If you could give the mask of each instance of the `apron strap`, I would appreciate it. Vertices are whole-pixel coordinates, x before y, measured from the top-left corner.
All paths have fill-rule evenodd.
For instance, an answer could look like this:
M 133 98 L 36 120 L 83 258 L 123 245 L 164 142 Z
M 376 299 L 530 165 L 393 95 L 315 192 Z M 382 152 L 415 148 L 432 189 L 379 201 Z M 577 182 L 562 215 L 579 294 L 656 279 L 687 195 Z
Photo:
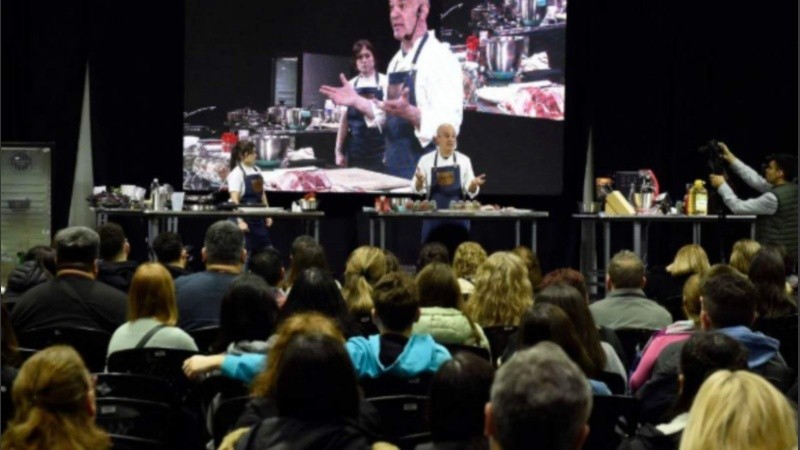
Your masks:
M 425 44 L 429 36 L 430 35 L 426 32 L 423 37 L 418 47 L 412 60 L 412 66 L 410 70 L 414 70 L 421 51 Z M 396 61 L 394 66 L 392 72 L 397 72 L 397 66 L 400 61 Z

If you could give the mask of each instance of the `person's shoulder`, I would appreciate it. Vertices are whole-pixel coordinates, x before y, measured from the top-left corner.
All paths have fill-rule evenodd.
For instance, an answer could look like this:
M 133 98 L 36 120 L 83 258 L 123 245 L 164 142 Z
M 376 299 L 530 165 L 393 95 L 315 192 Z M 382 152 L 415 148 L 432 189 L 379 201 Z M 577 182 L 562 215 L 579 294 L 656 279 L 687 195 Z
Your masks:
M 460 151 L 457 150 L 455 151 L 457 159 L 464 162 L 471 163 L 471 158 L 466 154 Z

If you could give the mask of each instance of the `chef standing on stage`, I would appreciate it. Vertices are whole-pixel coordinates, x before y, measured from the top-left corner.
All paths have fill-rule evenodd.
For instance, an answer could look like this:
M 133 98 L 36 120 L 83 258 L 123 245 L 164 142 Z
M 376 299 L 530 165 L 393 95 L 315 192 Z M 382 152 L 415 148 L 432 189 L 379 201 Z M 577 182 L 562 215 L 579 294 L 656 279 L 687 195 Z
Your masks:
M 470 158 L 461 152 L 456 151 L 457 141 L 456 130 L 452 125 L 443 124 L 437 128 L 437 134 L 434 140 L 437 146 L 437 150 L 426 154 L 420 159 L 410 186 L 415 194 L 428 194 L 428 199 L 435 200 L 438 208 L 449 208 L 450 202 L 463 199 L 466 194 L 472 199 L 478 195 L 480 188 L 485 182 L 485 173 L 475 177 Z M 426 241 L 431 231 L 440 226 L 447 224 L 459 224 L 469 229 L 469 222 L 465 220 L 423 220 L 422 240 Z
M 257 151 L 254 143 L 250 141 L 239 141 L 234 148 L 231 155 L 230 166 L 231 170 L 226 180 L 231 202 L 243 206 L 268 206 L 264 180 L 259 169 L 255 164 L 257 157 Z M 257 251 L 272 245 L 268 229 L 272 224 L 272 219 L 258 217 L 244 218 L 240 217 L 236 219 L 239 229 L 245 233 L 245 247 L 247 251 L 248 257 Z
M 355 108 L 365 115 L 368 126 L 381 128 L 386 140 L 385 164 L 388 174 L 408 179 L 413 178 L 417 164 L 422 155 L 433 150 L 433 138 L 439 125 L 445 123 L 451 124 L 457 132 L 462 120 L 463 89 L 461 68 L 456 57 L 452 54 L 447 45 L 437 40 L 433 32 L 429 32 L 426 21 L 430 10 L 429 0 L 390 0 L 390 20 L 394 36 L 400 43 L 401 49 L 389 63 L 387 100 L 382 101 L 368 100 L 360 96 L 344 76 L 340 75 L 342 87 L 322 86 L 320 91 L 338 104 Z

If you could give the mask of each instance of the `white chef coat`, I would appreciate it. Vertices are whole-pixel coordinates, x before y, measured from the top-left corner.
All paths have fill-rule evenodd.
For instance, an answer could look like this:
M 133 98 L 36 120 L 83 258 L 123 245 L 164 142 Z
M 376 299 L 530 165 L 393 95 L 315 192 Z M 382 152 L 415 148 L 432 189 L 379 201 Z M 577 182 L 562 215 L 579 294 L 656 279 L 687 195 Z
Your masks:
M 244 180 L 246 176 L 261 172 L 256 166 L 248 167 L 243 164 L 239 164 L 229 173 L 226 180 L 229 192 L 239 192 L 240 196 L 244 195 L 245 187 Z M 243 168 L 245 172 L 241 172 Z
M 455 157 L 455 163 L 459 165 L 460 177 L 462 185 L 462 192 L 471 198 L 475 198 L 481 190 L 479 185 L 473 194 L 467 190 L 470 182 L 475 178 L 470 158 L 461 152 L 456 151 L 447 158 L 442 157 L 441 153 L 438 158 L 437 167 L 446 167 L 454 165 L 454 155 Z M 430 187 L 431 171 L 434 166 L 434 160 L 436 155 L 439 151 L 438 146 L 435 151 L 424 154 L 420 159 L 416 167 L 425 174 L 425 179 L 421 190 L 416 190 L 416 177 L 412 177 L 411 184 L 412 192 L 419 194 L 427 193 Z

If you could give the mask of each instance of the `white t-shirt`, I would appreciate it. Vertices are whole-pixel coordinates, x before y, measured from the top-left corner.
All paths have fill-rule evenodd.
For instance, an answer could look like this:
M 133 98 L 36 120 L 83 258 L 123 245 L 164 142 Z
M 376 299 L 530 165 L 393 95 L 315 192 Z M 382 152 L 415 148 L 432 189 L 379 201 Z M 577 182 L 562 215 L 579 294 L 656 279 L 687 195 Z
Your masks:
M 260 173 L 260 170 L 256 166 L 248 167 L 241 163 L 230 172 L 227 178 L 227 183 L 229 192 L 239 192 L 240 196 L 244 194 L 245 188 L 244 181 L 245 177 L 256 173 Z M 241 172 L 243 168 L 245 172 Z
M 439 155 L 437 165 L 437 167 L 447 167 L 455 164 L 459 165 L 462 188 L 462 192 L 474 199 L 480 191 L 480 186 L 478 186 L 474 193 L 468 191 L 467 188 L 470 182 L 475 178 L 470 158 L 461 152 L 454 151 L 453 155 L 446 159 Z M 413 193 L 422 194 L 428 192 L 430 185 L 431 171 L 434 166 L 435 157 L 439 150 L 438 147 L 435 151 L 424 154 L 418 162 L 417 167 L 426 176 L 421 190 L 416 190 L 416 177 L 412 177 L 411 182 L 411 188 Z

